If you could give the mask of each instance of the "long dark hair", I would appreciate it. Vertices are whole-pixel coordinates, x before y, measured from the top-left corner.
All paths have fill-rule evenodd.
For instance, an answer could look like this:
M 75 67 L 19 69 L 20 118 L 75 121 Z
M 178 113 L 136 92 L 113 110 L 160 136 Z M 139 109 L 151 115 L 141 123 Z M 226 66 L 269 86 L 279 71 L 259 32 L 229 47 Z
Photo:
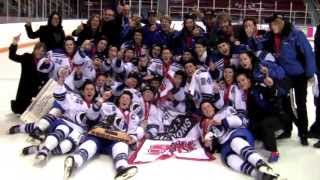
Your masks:
M 59 18 L 59 23 L 57 27 L 57 28 L 62 29 L 62 18 L 59 13 L 58 15 L 58 12 L 52 12 L 49 17 L 48 20 L 47 24 L 49 27 L 53 27 L 51 23 L 51 21 L 54 15 L 57 15 Z

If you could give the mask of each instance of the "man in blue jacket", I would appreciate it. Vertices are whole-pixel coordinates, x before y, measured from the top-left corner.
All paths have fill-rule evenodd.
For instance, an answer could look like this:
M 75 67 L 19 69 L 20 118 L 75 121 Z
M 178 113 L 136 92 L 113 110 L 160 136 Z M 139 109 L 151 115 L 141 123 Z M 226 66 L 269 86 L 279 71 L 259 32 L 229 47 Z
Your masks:
M 313 77 L 313 76 L 316 71 L 316 66 L 315 57 L 310 44 L 306 37 L 302 31 L 298 30 L 289 22 L 284 19 L 283 15 L 277 13 L 266 19 L 266 21 L 270 26 L 270 32 L 265 35 L 266 40 L 264 43 L 264 48 L 270 52 L 272 52 L 276 58 L 276 62 L 284 69 L 288 77 L 288 88 L 292 88 L 295 92 L 295 96 L 297 107 L 297 116 L 295 123 L 298 128 L 298 132 L 300 139 L 301 145 L 307 146 L 308 144 L 307 136 L 308 130 L 308 121 L 306 105 L 307 88 L 308 80 Z M 287 132 L 287 136 L 290 138 L 291 132 Z

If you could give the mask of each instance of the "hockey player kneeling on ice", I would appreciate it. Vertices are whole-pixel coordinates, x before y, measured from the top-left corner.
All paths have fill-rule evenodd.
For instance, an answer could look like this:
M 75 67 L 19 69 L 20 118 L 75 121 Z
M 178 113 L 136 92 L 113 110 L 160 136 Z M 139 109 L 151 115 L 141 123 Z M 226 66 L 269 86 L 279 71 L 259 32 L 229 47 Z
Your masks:
M 247 119 L 237 115 L 236 110 L 230 106 L 226 106 L 218 112 L 214 105 L 208 101 L 203 101 L 200 105 L 201 111 L 203 115 L 203 119 L 201 125 L 203 136 L 202 136 L 205 146 L 209 147 L 216 138 L 221 147 L 221 157 L 226 165 L 235 170 L 251 176 L 257 177 L 257 179 L 262 180 L 274 180 L 279 179 L 279 175 L 274 172 L 273 170 L 262 158 L 254 149 L 254 140 L 252 135 L 246 128 L 248 121 Z
M 109 140 L 91 135 L 87 135 L 82 143 L 73 155 L 69 156 L 65 159 L 64 170 L 64 176 L 66 180 L 72 175 L 74 171 L 82 166 L 87 161 L 91 159 L 94 155 L 104 154 L 111 155 L 113 159 L 116 171 L 117 172 L 115 178 L 117 180 L 124 180 L 129 178 L 133 176 L 137 173 L 137 167 L 133 166 L 129 167 L 128 162 L 129 145 L 135 145 L 138 139 L 137 136 L 137 128 L 140 122 L 140 118 L 139 117 L 132 108 L 132 99 L 133 95 L 128 91 L 124 91 L 118 100 L 117 104 L 116 113 L 116 117 L 111 124 L 110 129 L 125 132 L 131 137 L 128 143 L 121 142 L 113 140 Z M 105 116 L 101 116 L 101 110 L 103 113 L 105 105 L 99 107 L 96 103 L 93 107 L 98 115 L 97 117 L 101 117 L 105 118 Z M 87 118 L 93 117 L 95 116 L 91 114 L 87 114 Z M 95 113 L 91 111 L 89 112 Z

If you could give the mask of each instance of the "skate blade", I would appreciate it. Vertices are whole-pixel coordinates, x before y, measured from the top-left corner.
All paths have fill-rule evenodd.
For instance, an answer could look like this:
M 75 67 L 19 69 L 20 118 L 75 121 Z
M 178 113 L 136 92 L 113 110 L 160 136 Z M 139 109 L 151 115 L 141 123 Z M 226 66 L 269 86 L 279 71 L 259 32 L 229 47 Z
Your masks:
M 47 158 L 43 155 L 37 155 L 35 158 L 34 164 L 33 165 L 38 167 L 42 167 L 46 164 L 47 160 Z
M 72 158 L 67 158 L 64 163 L 64 180 L 68 180 L 72 174 L 73 169 L 72 171 L 72 169 L 74 165 L 74 159 Z
M 132 168 L 130 169 L 125 173 L 121 176 L 118 177 L 114 180 L 126 180 L 136 175 L 138 170 L 137 168 Z
M 28 137 L 26 140 L 27 142 L 33 145 L 40 145 L 41 144 L 41 140 L 31 137 Z
M 280 175 L 276 173 L 273 171 L 273 169 L 266 167 L 262 167 L 264 168 L 260 168 L 259 171 L 266 174 L 276 177 L 277 177 Z

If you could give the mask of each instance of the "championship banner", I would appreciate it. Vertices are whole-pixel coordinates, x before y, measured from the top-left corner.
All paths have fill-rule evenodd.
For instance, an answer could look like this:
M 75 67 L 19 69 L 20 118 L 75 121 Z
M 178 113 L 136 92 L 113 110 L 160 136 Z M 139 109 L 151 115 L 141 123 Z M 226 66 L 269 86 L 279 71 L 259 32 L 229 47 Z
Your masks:
M 132 154 L 129 159 L 129 163 L 132 164 L 149 163 L 158 160 L 164 160 L 173 157 L 180 159 L 200 161 L 211 161 L 216 159 L 213 155 L 207 154 L 200 144 L 201 143 L 197 140 L 179 139 L 181 140 L 169 141 L 149 140 L 145 140 L 143 144 L 141 145 L 139 149 Z
M 195 131 L 191 131 L 195 128 L 199 121 L 198 119 L 192 116 L 181 115 L 177 115 L 174 119 L 170 121 L 170 125 L 165 126 L 163 132 L 158 134 L 159 135 L 153 138 L 155 140 L 162 140 L 169 141 L 174 139 L 190 137 L 188 138 L 197 138 L 198 135 L 193 133 Z M 163 118 L 164 120 L 162 121 L 165 121 L 165 118 L 170 117 L 165 114 L 164 114 Z
M 57 82 L 52 79 L 51 78 L 41 90 L 36 97 L 31 103 L 25 111 L 21 116 L 20 119 L 26 123 L 35 122 L 41 119 L 42 116 L 49 112 L 49 111 L 52 107 L 54 100 L 53 93 L 55 85 L 56 87 Z

